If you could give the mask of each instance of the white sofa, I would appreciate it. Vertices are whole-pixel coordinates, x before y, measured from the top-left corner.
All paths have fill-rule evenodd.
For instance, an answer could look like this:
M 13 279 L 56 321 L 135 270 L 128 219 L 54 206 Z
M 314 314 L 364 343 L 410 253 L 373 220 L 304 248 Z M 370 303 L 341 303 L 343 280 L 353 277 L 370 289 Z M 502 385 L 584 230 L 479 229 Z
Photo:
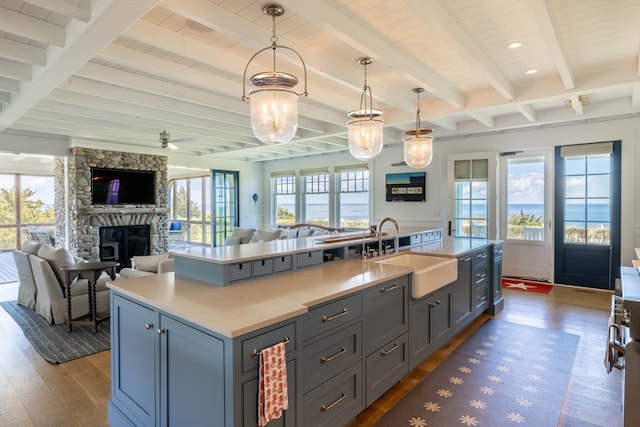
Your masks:
M 18 292 L 18 303 L 26 307 L 33 309 L 49 323 L 62 324 L 67 321 L 67 301 L 65 295 L 65 273 L 60 268 L 83 261 L 74 257 L 68 250 L 37 242 L 25 241 L 20 249 L 15 249 L 13 253 L 20 282 Z M 72 309 L 72 319 L 80 318 L 87 315 L 89 311 L 88 288 L 86 279 L 80 279 L 71 287 Z M 110 295 L 106 283 L 109 279 L 109 275 L 105 273 L 100 278 L 96 286 L 96 295 L 97 313 L 102 314 L 109 313 L 110 305 Z

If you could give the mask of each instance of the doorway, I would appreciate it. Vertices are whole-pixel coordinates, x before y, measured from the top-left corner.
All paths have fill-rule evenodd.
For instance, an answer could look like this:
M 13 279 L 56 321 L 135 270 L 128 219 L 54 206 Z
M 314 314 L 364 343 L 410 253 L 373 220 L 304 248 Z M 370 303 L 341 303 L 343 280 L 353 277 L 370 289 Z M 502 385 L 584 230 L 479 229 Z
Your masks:
M 551 157 L 551 151 L 546 152 L 506 153 L 501 155 L 500 167 L 503 178 L 501 182 L 501 235 L 503 239 L 503 275 L 543 281 L 552 281 L 553 261 L 551 229 L 551 194 L 549 190 L 551 183 L 549 162 Z
M 213 182 L 212 189 L 212 209 L 213 213 L 212 224 L 212 246 L 223 246 L 226 238 L 231 235 L 233 228 L 239 226 L 239 181 L 239 171 L 212 170 L 212 178 Z
M 615 278 L 619 276 L 620 254 L 621 164 L 621 141 L 609 142 L 563 146 L 556 147 L 555 154 L 556 171 L 555 198 L 555 219 L 554 260 L 555 268 L 554 275 L 556 283 L 603 289 L 614 290 Z

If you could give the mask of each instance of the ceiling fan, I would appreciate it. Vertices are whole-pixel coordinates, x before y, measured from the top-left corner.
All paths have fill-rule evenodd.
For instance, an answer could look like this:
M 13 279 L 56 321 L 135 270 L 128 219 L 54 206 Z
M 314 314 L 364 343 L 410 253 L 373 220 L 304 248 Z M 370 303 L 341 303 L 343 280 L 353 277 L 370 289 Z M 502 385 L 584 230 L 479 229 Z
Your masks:
M 174 150 L 179 148 L 174 143 L 191 142 L 196 142 L 197 140 L 193 137 L 174 139 L 170 139 L 170 133 L 165 130 L 159 133 L 159 139 L 162 148 L 168 148 Z

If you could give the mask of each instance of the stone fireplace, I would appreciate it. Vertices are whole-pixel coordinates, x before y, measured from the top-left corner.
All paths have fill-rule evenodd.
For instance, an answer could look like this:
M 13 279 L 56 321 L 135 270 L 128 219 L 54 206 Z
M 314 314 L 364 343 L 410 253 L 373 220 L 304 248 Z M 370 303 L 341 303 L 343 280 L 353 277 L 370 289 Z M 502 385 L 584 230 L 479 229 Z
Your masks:
M 68 162 L 57 161 L 55 173 L 56 177 L 56 235 L 67 241 L 69 249 L 77 256 L 88 261 L 99 261 L 101 253 L 101 240 L 100 231 L 101 227 L 127 227 L 148 226 L 148 254 L 159 254 L 167 251 L 168 223 L 169 210 L 167 206 L 167 156 L 161 156 L 131 153 L 76 147 L 71 149 Z M 155 171 L 155 204 L 145 205 L 91 205 L 91 171 L 92 167 L 136 170 L 143 171 Z M 68 198 L 63 195 L 68 176 Z M 120 253 L 120 259 L 125 255 Z

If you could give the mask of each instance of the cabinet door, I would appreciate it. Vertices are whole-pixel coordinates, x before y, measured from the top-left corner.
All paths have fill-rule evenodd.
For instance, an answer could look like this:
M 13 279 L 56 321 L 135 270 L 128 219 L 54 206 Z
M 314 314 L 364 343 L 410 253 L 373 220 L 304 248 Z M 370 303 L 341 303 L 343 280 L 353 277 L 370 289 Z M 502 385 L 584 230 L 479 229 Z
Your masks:
M 383 346 L 408 330 L 408 277 L 405 276 L 371 288 L 365 291 L 364 296 L 365 317 L 364 332 L 365 354 L 369 354 L 373 351 Z
M 292 360 L 287 363 L 287 376 L 289 409 L 284 411 L 283 415 L 278 419 L 273 420 L 268 423 L 268 427 L 296 427 L 296 361 Z M 243 409 L 242 413 L 243 419 L 241 426 L 245 427 L 258 427 L 258 378 L 255 378 L 243 384 Z
M 455 332 L 459 331 L 472 321 L 473 311 L 474 307 L 473 300 L 473 289 L 471 281 L 472 271 L 472 265 L 471 256 L 465 255 L 458 258 L 458 279 L 452 283 L 452 312 Z
M 430 313 L 431 336 L 436 348 L 443 344 L 451 337 L 453 328 L 452 326 L 451 309 L 451 289 L 448 285 L 438 291 L 429 299 Z
M 224 342 L 217 338 L 167 316 L 161 316 L 160 322 L 161 396 L 161 426 L 225 426 L 225 410 Z
M 153 426 L 156 421 L 156 403 L 159 396 L 155 386 L 158 370 L 156 323 L 158 314 L 154 311 L 112 293 L 111 325 L 112 341 L 111 357 L 112 369 L 112 397 L 116 406 L 133 422 L 140 425 Z

